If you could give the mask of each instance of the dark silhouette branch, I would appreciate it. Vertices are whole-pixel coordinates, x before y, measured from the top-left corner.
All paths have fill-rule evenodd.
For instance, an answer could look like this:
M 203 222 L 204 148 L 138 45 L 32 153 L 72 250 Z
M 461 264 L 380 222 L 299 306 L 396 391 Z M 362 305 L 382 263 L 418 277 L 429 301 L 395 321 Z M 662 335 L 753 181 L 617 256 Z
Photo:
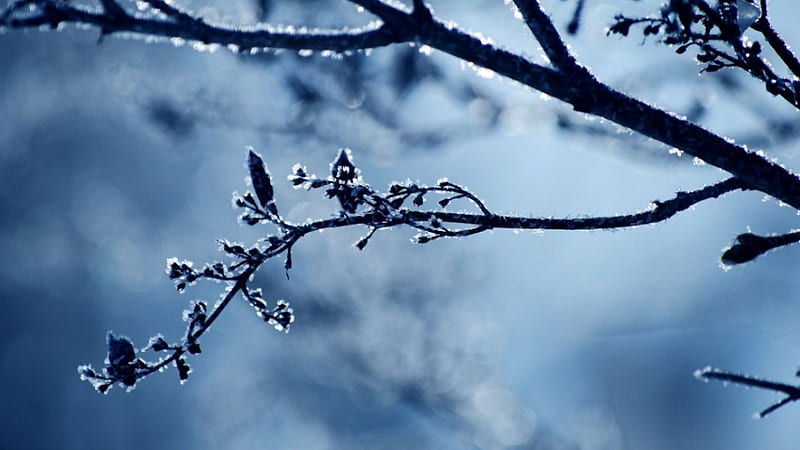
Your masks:
M 571 19 L 567 27 L 567 32 L 572 35 L 576 35 L 580 27 L 581 19 L 581 15 L 585 4 L 585 0 L 577 0 L 575 8 Z
M 111 17 L 122 19 L 128 15 L 122 7 L 114 0 L 100 0 L 104 13 Z
M 781 407 L 795 401 L 800 400 L 800 387 L 782 383 L 765 380 L 751 376 L 732 373 L 709 367 L 695 371 L 695 377 L 705 381 L 712 380 L 719 381 L 725 383 L 732 383 L 748 387 L 753 387 L 772 391 L 784 394 L 787 396 L 756 414 L 759 418 L 763 418 Z
M 564 219 L 511 216 L 492 213 L 482 200 L 464 187 L 443 179 L 432 186 L 403 183 L 391 184 L 387 192 L 379 192 L 363 182 L 358 169 L 353 164 L 349 150 L 342 150 L 332 164 L 331 176 L 325 179 L 318 178 L 298 164 L 289 179 L 296 188 L 324 189 L 327 197 L 337 199 L 341 208 L 339 215 L 300 224 L 290 223 L 281 216 L 275 202 L 272 179 L 260 157 L 251 151 L 247 162 L 254 193 L 234 194 L 234 205 L 243 210 L 239 220 L 247 225 L 272 224 L 277 228 L 278 234 L 268 236 L 249 248 L 237 243 L 220 241 L 221 250 L 236 261 L 228 264 L 218 262 L 207 264 L 200 270 L 194 268 L 192 263 L 171 258 L 167 262 L 167 273 L 181 292 L 201 279 L 207 279 L 225 282 L 228 286 L 221 300 L 209 311 L 206 302 L 194 301 L 184 315 L 188 327 L 181 342 L 170 344 L 160 335 L 154 336 L 142 351 L 168 352 L 166 356 L 152 363 L 138 357 L 132 343 L 126 338 L 110 334 L 107 364 L 102 371 L 96 371 L 87 365 L 78 368 L 82 378 L 92 383 L 99 392 L 106 393 L 116 382 L 133 389 L 138 381 L 172 364 L 177 367 L 181 381 L 185 381 L 191 371 L 185 355 L 201 353 L 199 340 L 239 293 L 255 309 L 258 316 L 277 329 L 287 331 L 294 319 L 293 312 L 286 302 L 280 301 L 270 310 L 260 291 L 248 288 L 252 277 L 264 262 L 284 255 L 286 271 L 292 267 L 291 252 L 295 244 L 306 235 L 320 230 L 364 226 L 370 231 L 354 245 L 360 250 L 364 249 L 377 230 L 405 225 L 419 232 L 414 238 L 415 243 L 424 244 L 440 238 L 465 237 L 493 229 L 606 230 L 639 226 L 663 221 L 701 202 L 745 187 L 736 177 L 690 192 L 681 192 L 667 201 L 654 201 L 652 207 L 645 211 L 624 215 Z M 449 212 L 444 209 L 457 202 L 464 202 L 477 212 Z M 435 210 L 422 208 L 434 195 L 437 199 Z
M 724 264 L 731 265 L 752 261 L 759 256 L 773 249 L 793 244 L 800 241 L 800 231 L 794 231 L 786 234 L 771 236 L 760 236 L 750 233 L 739 234 L 736 239 L 736 243 L 724 252 L 721 259 Z
M 514 3 L 522 15 L 528 27 L 542 47 L 545 53 L 551 61 L 555 68 L 568 73 L 574 71 L 581 72 L 582 75 L 588 75 L 588 71 L 577 63 L 574 57 L 569 51 L 566 45 L 547 14 L 541 7 L 538 1 L 534 0 L 514 0 Z
M 12 28 L 35 28 L 46 24 L 54 28 L 64 23 L 71 23 L 95 26 L 101 29 L 103 34 L 114 34 L 128 32 L 151 37 L 177 38 L 204 43 L 235 47 L 237 51 L 244 52 L 255 49 L 324 50 L 341 52 L 380 47 L 399 42 L 387 28 L 372 26 L 344 31 L 324 30 L 302 33 L 282 28 L 228 28 L 207 24 L 202 19 L 193 17 L 163 2 L 147 2 L 160 11 L 164 11 L 168 18 L 164 19 L 154 16 L 145 17 L 138 14 L 118 16 L 105 11 L 93 11 L 55 0 L 23 0 L 11 4 L 0 17 L 0 25 Z M 36 12 L 18 16 L 17 12 L 29 6 L 36 7 Z
M 646 25 L 643 29 L 643 36 L 663 34 L 662 42 L 668 45 L 677 45 L 676 53 L 684 53 L 689 47 L 696 46 L 700 51 L 695 59 L 704 66 L 703 71 L 714 72 L 724 68 L 738 68 L 764 83 L 765 89 L 773 95 L 779 96 L 796 108 L 800 109 L 800 84 L 795 80 L 777 75 L 771 63 L 762 55 L 762 47 L 759 42 L 743 39 L 744 33 L 750 27 L 761 33 L 796 78 L 800 65 L 788 46 L 772 27 L 766 15 L 767 2 L 762 0 L 760 8 L 750 3 L 731 0 L 719 0 L 716 7 L 712 7 L 704 0 L 691 0 L 679 3 L 673 2 L 662 5 L 659 15 L 634 19 L 618 14 L 615 24 L 609 29 L 610 33 L 627 35 L 632 25 Z
M 752 28 L 762 34 L 770 46 L 784 63 L 794 76 L 800 77 L 800 61 L 784 40 L 773 26 L 769 18 L 768 11 L 768 4 L 767 0 L 760 0 L 761 15 L 757 21 L 752 25 Z
M 741 179 L 748 188 L 764 192 L 800 210 L 800 179 L 792 172 L 760 155 L 735 144 L 695 124 L 610 88 L 592 76 L 566 76 L 561 72 L 538 65 L 523 57 L 486 43 L 476 37 L 436 20 L 420 1 L 415 2 L 413 12 L 404 12 L 377 0 L 352 0 L 377 16 L 385 23 L 379 27 L 343 32 L 324 32 L 302 33 L 261 30 L 229 29 L 209 25 L 198 19 L 190 24 L 184 21 L 164 20 L 129 15 L 122 19 L 114 18 L 102 12 L 92 12 L 51 0 L 15 2 L 2 14 L 3 23 L 12 28 L 25 28 L 44 24 L 77 23 L 99 26 L 106 34 L 125 31 L 153 36 L 178 37 L 189 40 L 235 46 L 241 50 L 256 48 L 271 48 L 329 50 L 342 52 L 382 46 L 402 42 L 418 42 L 493 71 L 572 105 L 575 110 L 605 118 L 620 125 L 686 152 Z M 22 4 L 38 6 L 36 12 L 20 18 L 15 14 Z M 560 48 L 549 46 L 554 59 L 569 58 L 569 54 L 556 56 Z M 549 18 L 545 14 L 535 17 L 538 23 L 552 25 Z

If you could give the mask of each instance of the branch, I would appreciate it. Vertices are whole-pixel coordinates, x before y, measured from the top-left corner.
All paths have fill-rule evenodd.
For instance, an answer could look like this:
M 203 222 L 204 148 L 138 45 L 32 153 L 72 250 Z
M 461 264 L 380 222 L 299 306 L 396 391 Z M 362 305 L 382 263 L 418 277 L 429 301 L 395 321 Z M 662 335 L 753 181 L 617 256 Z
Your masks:
M 751 261 L 763 254 L 775 248 L 789 245 L 800 242 L 800 230 L 780 235 L 763 237 L 750 233 L 739 234 L 736 239 L 736 243 L 725 251 L 722 256 L 722 263 L 728 265 L 735 265 Z
M 793 72 L 800 65 L 788 47 L 771 26 L 762 9 L 750 3 L 731 0 L 720 0 L 714 9 L 704 0 L 689 0 L 685 2 L 672 2 L 662 5 L 659 15 L 641 18 L 629 18 L 619 14 L 616 18 L 616 23 L 609 28 L 609 33 L 627 35 L 631 26 L 639 24 L 647 24 L 643 29 L 643 36 L 663 34 L 662 43 L 669 45 L 678 45 L 676 52 L 681 54 L 694 45 L 701 49 L 695 60 L 705 66 L 702 71 L 713 72 L 728 67 L 740 68 L 755 78 L 763 82 L 766 90 L 773 95 L 779 96 L 796 108 L 800 110 L 800 84 L 791 79 L 779 76 L 762 54 L 761 43 L 743 39 L 743 34 L 747 28 L 753 27 L 762 33 L 781 58 Z M 720 43 L 730 47 L 730 51 L 718 49 Z M 761 3 L 766 8 L 766 0 Z
M 684 151 L 739 178 L 748 188 L 762 191 L 800 210 L 800 180 L 794 173 L 756 153 L 750 152 L 691 122 L 675 116 L 615 90 L 591 77 L 576 77 L 567 82 L 559 72 L 538 65 L 502 49 L 483 44 L 479 40 L 456 29 L 448 29 L 437 22 L 437 26 L 420 40 L 425 44 L 451 54 L 459 58 L 487 68 L 570 104 L 578 111 L 602 117 L 651 138 Z
M 567 27 L 567 32 L 572 35 L 577 34 L 580 24 L 582 11 L 585 4 L 585 0 L 577 0 L 573 15 Z
M 309 189 L 328 188 L 328 197 L 339 196 L 341 189 L 347 189 L 346 198 L 356 206 L 366 205 L 370 207 L 357 213 L 354 208 L 346 215 L 294 226 L 295 232 L 303 234 L 321 229 L 345 227 L 355 225 L 368 225 L 375 228 L 387 228 L 404 224 L 420 230 L 432 223 L 437 225 L 425 230 L 432 234 L 431 239 L 456 236 L 442 226 L 446 224 L 478 226 L 483 229 L 594 230 L 626 228 L 661 222 L 701 202 L 735 190 L 744 189 L 743 183 L 734 177 L 691 192 L 678 192 L 675 197 L 665 201 L 653 201 L 653 207 L 645 211 L 630 214 L 581 218 L 549 218 L 500 215 L 492 213 L 480 199 L 464 188 L 443 179 L 433 186 L 410 184 L 392 184 L 387 193 L 379 193 L 367 185 L 359 184 L 351 187 L 341 186 L 330 180 L 322 180 L 308 174 L 298 164 L 295 174 L 289 178 L 293 184 Z M 430 194 L 445 195 L 438 203 L 442 207 L 446 207 L 455 200 L 465 198 L 477 209 L 478 213 L 436 211 L 419 209 L 424 203 L 425 196 Z M 413 205 L 407 206 L 404 202 L 413 196 Z
M 0 16 L 0 25 L 12 28 L 32 28 L 48 25 L 54 28 L 63 23 L 72 23 L 99 27 L 104 34 L 127 32 L 148 36 L 157 36 L 227 46 L 234 46 L 240 51 L 268 48 L 298 50 L 326 50 L 341 52 L 380 47 L 400 42 L 386 27 L 369 26 L 358 29 L 332 30 L 319 30 L 302 33 L 290 28 L 229 28 L 211 25 L 180 11 L 164 2 L 148 1 L 153 6 L 167 15 L 168 20 L 137 15 L 126 15 L 121 18 L 105 10 L 98 12 L 76 7 L 64 2 L 52 0 L 23 0 L 11 4 Z M 17 16 L 18 11 L 33 5 L 36 11 L 23 16 Z
M 411 12 L 407 13 L 401 10 L 388 5 L 380 0 L 347 0 L 362 7 L 382 20 L 396 35 L 401 40 L 407 42 L 414 42 L 419 36 L 422 29 L 430 24 L 434 21 L 432 14 L 422 0 L 413 0 L 413 8 Z
M 555 67 L 560 70 L 566 72 L 578 71 L 584 75 L 588 75 L 588 70 L 577 63 L 573 55 L 572 55 L 548 16 L 542 9 L 538 0 L 514 0 L 514 3 L 522 14 L 526 24 L 542 47 L 548 57 Z
M 786 397 L 768 407 L 757 414 L 757 417 L 762 418 L 773 412 L 783 406 L 794 401 L 800 400 L 800 387 L 761 379 L 755 377 L 727 372 L 717 369 L 709 367 L 695 371 L 695 377 L 704 381 L 713 380 L 720 381 L 724 383 L 730 382 L 748 387 L 754 387 L 781 393 L 786 395 Z
M 114 0 L 100 0 L 104 12 L 111 17 L 116 17 L 121 19 L 128 16 L 124 9 Z
M 401 10 L 391 6 L 379 0 L 347 0 L 361 7 L 388 23 L 402 23 L 404 19 L 409 14 Z
M 752 26 L 752 28 L 762 34 L 770 46 L 777 54 L 794 76 L 800 77 L 800 62 L 783 39 L 775 29 L 770 21 L 767 10 L 767 0 L 761 0 L 761 16 Z
M 179 22 L 190 23 L 198 22 L 198 19 L 170 4 L 163 0 L 143 0 L 152 7 L 160 11 L 169 17 Z
M 432 186 L 419 185 L 409 182 L 391 184 L 387 192 L 379 192 L 363 182 L 360 171 L 353 163 L 350 151 L 343 148 L 331 165 L 331 175 L 324 179 L 308 173 L 304 167 L 296 164 L 289 179 L 295 188 L 324 189 L 326 197 L 338 200 L 341 209 L 339 215 L 300 224 L 290 223 L 281 216 L 275 202 L 272 179 L 260 156 L 250 150 L 247 164 L 254 193 L 234 194 L 233 205 L 243 211 L 238 220 L 248 225 L 271 224 L 277 228 L 277 234 L 267 236 L 249 248 L 237 243 L 220 241 L 220 249 L 235 261 L 231 263 L 214 262 L 196 270 L 190 261 L 167 260 L 167 273 L 180 293 L 203 278 L 227 284 L 221 299 L 209 309 L 206 302 L 197 300 L 190 303 L 190 309 L 184 312 L 184 321 L 188 323 L 182 342 L 170 344 L 159 334 L 151 338 L 149 344 L 140 351 L 166 352 L 166 356 L 154 362 L 149 362 L 139 357 L 129 338 L 109 334 L 107 363 L 101 372 L 86 364 L 77 368 L 82 379 L 88 381 L 101 393 L 106 393 L 115 383 L 133 389 L 138 381 L 174 363 L 182 383 L 186 380 L 191 370 L 185 356 L 201 353 L 199 341 L 238 294 L 252 306 L 260 318 L 280 331 L 287 331 L 294 320 L 293 310 L 282 299 L 270 310 L 260 290 L 249 287 L 254 274 L 267 261 L 285 254 L 284 267 L 287 272 L 292 266 L 291 252 L 295 244 L 307 234 L 326 229 L 366 226 L 370 231 L 354 245 L 360 250 L 364 249 L 377 230 L 405 225 L 420 232 L 413 238 L 416 243 L 424 244 L 440 238 L 465 237 L 493 229 L 593 230 L 632 227 L 663 221 L 698 203 L 745 187 L 735 177 L 691 192 L 678 192 L 675 197 L 665 201 L 657 201 L 646 211 L 626 215 L 561 219 L 511 216 L 494 214 L 480 198 L 464 187 L 443 179 Z M 449 212 L 444 209 L 457 202 L 464 203 L 476 212 Z M 424 209 L 425 202 L 436 196 L 436 209 Z
M 434 19 L 419 0 L 415 1 L 413 12 L 407 13 L 391 7 L 378 0 L 350 0 L 379 15 L 385 24 L 377 28 L 338 32 L 334 31 L 303 33 L 274 30 L 253 30 L 220 28 L 197 21 L 191 26 L 177 22 L 130 16 L 123 21 L 114 21 L 104 14 L 82 10 L 54 0 L 23 1 L 25 5 L 36 4 L 39 8 L 32 16 L 14 17 L 19 2 L 12 4 L 3 15 L 3 23 L 12 28 L 23 28 L 48 24 L 53 26 L 66 22 L 98 26 L 108 33 L 125 31 L 154 36 L 176 37 L 203 42 L 237 46 L 241 50 L 256 48 L 272 48 L 328 50 L 341 52 L 382 46 L 402 42 L 418 42 L 452 55 L 460 59 L 488 69 L 573 105 L 575 110 L 601 117 L 673 147 L 680 149 L 739 178 L 747 188 L 762 191 L 800 210 L 800 180 L 794 173 L 756 153 L 751 152 L 693 123 L 614 90 L 591 76 L 565 77 L 562 73 L 531 62 L 525 58 L 484 42 L 480 39 Z

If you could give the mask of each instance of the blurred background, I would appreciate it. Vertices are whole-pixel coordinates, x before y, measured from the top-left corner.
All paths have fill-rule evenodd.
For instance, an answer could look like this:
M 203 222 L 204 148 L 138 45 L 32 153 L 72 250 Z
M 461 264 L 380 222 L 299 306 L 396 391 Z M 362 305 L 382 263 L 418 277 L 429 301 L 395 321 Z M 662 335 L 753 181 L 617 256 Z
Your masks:
M 412 245 L 410 229 L 379 232 L 362 252 L 351 246 L 366 230 L 334 230 L 304 238 L 296 247 L 288 281 L 279 260 L 264 266 L 256 279 L 268 300 L 290 300 L 298 319 L 287 336 L 266 326 L 244 302 L 233 303 L 202 342 L 204 354 L 188 359 L 194 371 L 184 386 L 173 369 L 144 380 L 130 393 L 115 387 L 104 397 L 78 378 L 76 366 L 89 363 L 102 368 L 107 331 L 127 335 L 141 349 L 157 332 L 176 342 L 184 331 L 180 313 L 192 299 L 216 300 L 222 286 L 202 283 L 179 295 L 164 273 L 166 257 L 188 258 L 199 265 L 218 259 L 217 237 L 250 243 L 273 229 L 239 226 L 229 197 L 246 189 L 246 146 L 261 153 L 275 178 L 278 207 L 293 220 L 327 217 L 336 207 L 319 192 L 295 191 L 284 180 L 295 162 L 322 176 L 339 148 L 350 147 L 366 181 L 376 187 L 407 179 L 431 184 L 442 176 L 472 189 L 496 212 L 565 217 L 634 212 L 656 200 L 724 179 L 726 174 L 505 80 L 434 51 L 401 45 L 337 58 L 303 51 L 237 55 L 223 48 L 195 48 L 189 43 L 111 36 L 98 43 L 98 31 L 67 26 L 57 31 L 5 31 L 0 37 L 0 247 L 3 258 L 0 280 L 1 449 L 406 449 L 795 449 L 800 406 L 790 405 L 761 421 L 751 416 L 779 398 L 772 393 L 698 382 L 692 372 L 708 365 L 790 382 L 800 359 L 797 248 L 785 248 L 727 272 L 718 265 L 720 253 L 740 232 L 781 233 L 797 227 L 797 213 L 756 192 L 738 193 L 700 205 L 662 224 L 617 232 L 492 232 L 464 239 Z M 579 34 L 566 37 L 579 59 L 610 85 L 691 119 L 748 146 L 765 150 L 794 171 L 799 171 L 797 113 L 744 74 L 727 71 L 702 76 L 692 59 L 634 33 L 626 39 L 604 34 L 616 13 L 655 13 L 660 1 L 587 0 Z M 186 1 L 179 3 L 215 23 L 250 25 L 260 22 L 311 27 L 361 26 L 375 19 L 343 0 Z M 543 63 L 543 54 L 509 6 L 497 1 L 430 0 L 436 16 Z M 794 2 L 773 2 L 770 13 L 789 44 L 800 42 Z M 561 30 L 571 20 L 575 1 L 543 1 Z

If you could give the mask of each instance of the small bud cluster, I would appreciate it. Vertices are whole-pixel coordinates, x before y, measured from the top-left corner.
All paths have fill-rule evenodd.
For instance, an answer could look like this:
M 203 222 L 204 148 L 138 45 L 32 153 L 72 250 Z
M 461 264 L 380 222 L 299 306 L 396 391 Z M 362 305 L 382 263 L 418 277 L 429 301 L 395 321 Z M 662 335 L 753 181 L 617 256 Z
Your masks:
M 283 300 L 278 300 L 275 307 L 270 311 L 267 303 L 263 298 L 261 289 L 249 290 L 244 291 L 246 297 L 255 310 L 257 315 L 270 325 L 274 327 L 277 331 L 282 331 L 288 334 L 290 325 L 294 322 L 295 318 L 293 313 L 293 309 L 289 307 L 289 303 Z
M 204 278 L 226 283 L 227 287 L 221 301 L 211 307 L 203 300 L 192 300 L 182 316 L 187 325 L 181 344 L 170 344 L 160 334 L 153 337 L 143 351 L 164 352 L 167 356 L 152 364 L 136 357 L 134 346 L 128 339 L 109 335 L 109 355 L 103 373 L 98 373 L 86 365 L 79 368 L 82 378 L 91 382 L 99 392 L 106 392 L 115 382 L 132 388 L 137 381 L 156 371 L 160 371 L 171 363 L 177 368 L 181 382 L 186 381 L 191 370 L 185 356 L 201 353 L 199 339 L 217 318 L 232 299 L 239 293 L 266 323 L 279 331 L 288 332 L 295 319 L 293 310 L 285 300 L 277 300 L 273 307 L 269 306 L 260 289 L 249 287 L 254 273 L 267 260 L 285 254 L 284 269 L 288 272 L 292 265 L 292 248 L 299 238 L 313 231 L 361 224 L 369 227 L 369 233 L 354 244 L 358 249 L 363 250 L 376 230 L 397 225 L 407 225 L 422 232 L 415 237 L 416 243 L 426 243 L 441 237 L 463 236 L 488 229 L 486 225 L 469 225 L 465 228 L 447 229 L 435 212 L 422 210 L 429 195 L 439 196 L 438 206 L 443 209 L 456 200 L 463 199 L 479 210 L 484 218 L 494 217 L 480 200 L 464 188 L 443 179 L 433 186 L 420 185 L 410 182 L 392 183 L 386 193 L 378 192 L 363 181 L 360 170 L 354 165 L 351 150 L 341 149 L 330 166 L 330 177 L 319 179 L 299 164 L 294 166 L 288 181 L 296 188 L 314 189 L 325 188 L 326 197 L 338 200 L 340 211 L 337 217 L 299 225 L 289 223 L 279 215 L 271 177 L 261 157 L 250 148 L 246 165 L 254 193 L 234 194 L 233 206 L 244 210 L 239 219 L 248 225 L 273 224 L 279 233 L 266 236 L 251 246 L 223 239 L 219 240 L 220 250 L 233 261 L 208 263 L 198 270 L 190 260 L 167 259 L 166 272 L 180 293 Z M 455 218 L 466 217 L 464 213 L 451 213 Z M 470 223 L 464 219 L 458 223 Z
M 767 16 L 763 15 L 759 3 L 753 0 L 718 0 L 714 6 L 703 0 L 693 1 L 672 1 L 663 5 L 656 16 L 634 18 L 617 14 L 614 23 L 608 29 L 608 34 L 628 35 L 633 26 L 642 25 L 642 35 L 646 38 L 650 36 L 659 36 L 662 43 L 675 47 L 676 54 L 685 54 L 690 47 L 697 48 L 696 61 L 701 64 L 703 72 L 716 72 L 724 68 L 739 68 L 762 81 L 767 92 L 783 98 L 795 107 L 800 109 L 800 84 L 797 80 L 797 59 L 789 55 L 788 47 L 776 33 L 771 32 Z M 760 42 L 743 36 L 750 28 L 764 34 L 768 44 L 773 48 L 793 74 L 789 76 L 780 76 L 775 70 L 775 65 L 767 61 Z

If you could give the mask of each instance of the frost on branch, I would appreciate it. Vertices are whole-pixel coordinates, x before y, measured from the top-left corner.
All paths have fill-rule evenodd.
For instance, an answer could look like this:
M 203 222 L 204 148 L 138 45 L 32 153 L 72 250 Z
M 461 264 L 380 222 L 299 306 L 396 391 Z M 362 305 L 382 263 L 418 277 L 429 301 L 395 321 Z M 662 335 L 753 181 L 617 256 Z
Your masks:
M 772 27 L 769 18 L 758 0 L 719 0 L 713 3 L 702 0 L 674 1 L 663 4 L 657 14 L 646 17 L 630 17 L 620 14 L 615 17 L 615 23 L 609 27 L 608 33 L 627 37 L 633 27 L 640 26 L 643 37 L 654 36 L 666 45 L 673 46 L 679 55 L 694 47 L 697 51 L 695 58 L 705 72 L 715 72 L 725 68 L 737 68 L 745 71 L 753 77 L 762 81 L 767 92 L 781 97 L 796 108 L 800 108 L 800 82 L 796 81 L 800 73 L 800 62 L 788 46 Z M 762 51 L 765 45 L 771 47 L 784 66 L 788 74 L 780 75 L 776 64 L 768 59 Z M 763 35 L 764 42 L 744 36 L 751 29 Z
M 783 394 L 783 398 L 756 414 L 755 418 L 762 418 L 782 407 L 794 401 L 800 400 L 800 387 L 793 385 L 762 379 L 757 377 L 729 372 L 707 366 L 694 372 L 695 377 L 703 381 L 715 380 L 724 383 L 731 383 L 747 387 L 753 387 Z M 795 374 L 795 376 L 800 376 L 800 368 Z
M 297 163 L 287 179 L 295 187 L 311 191 L 323 189 L 325 198 L 336 199 L 340 208 L 335 215 L 298 224 L 289 222 L 279 216 L 271 178 L 261 157 L 251 149 L 246 163 L 254 193 L 233 194 L 233 207 L 242 211 L 240 221 L 249 225 L 271 225 L 274 230 L 250 245 L 220 238 L 219 247 L 229 260 L 204 264 L 199 270 L 190 260 L 167 259 L 166 272 L 180 293 L 203 279 L 223 283 L 225 287 L 218 302 L 212 304 L 202 300 L 192 300 L 182 316 L 187 328 L 180 341 L 171 343 L 160 334 L 152 337 L 142 352 L 154 352 L 161 357 L 152 363 L 140 358 L 130 339 L 109 334 L 106 365 L 101 373 L 86 365 L 78 368 L 82 379 L 91 382 L 99 392 L 105 393 L 115 383 L 131 388 L 141 379 L 170 365 L 177 369 L 179 381 L 185 382 L 192 371 L 186 357 L 201 353 L 200 339 L 236 296 L 255 310 L 255 315 L 278 331 L 288 332 L 295 319 L 294 311 L 285 300 L 278 300 L 271 304 L 266 300 L 262 289 L 251 286 L 254 274 L 268 260 L 283 257 L 286 272 L 292 267 L 292 248 L 303 236 L 325 228 L 364 227 L 367 233 L 353 245 L 363 251 L 377 230 L 405 226 L 416 233 L 412 241 L 422 245 L 441 238 L 465 237 L 492 229 L 528 229 L 589 230 L 633 227 L 662 221 L 703 201 L 743 188 L 741 180 L 733 177 L 691 192 L 678 192 L 675 197 L 664 201 L 654 201 L 650 209 L 632 214 L 564 219 L 501 215 L 493 213 L 481 199 L 465 187 L 443 178 L 431 186 L 409 181 L 391 183 L 386 191 L 377 190 L 365 182 L 348 149 L 341 149 L 330 165 L 330 176 L 319 178 Z M 800 232 L 766 239 L 775 247 L 800 240 Z
M 293 309 L 289 307 L 289 303 L 284 300 L 278 300 L 275 307 L 269 310 L 267 302 L 263 299 L 261 289 L 250 290 L 244 289 L 244 294 L 255 310 L 257 315 L 270 325 L 274 327 L 277 331 L 282 331 L 288 334 L 290 325 L 294 322 L 294 318 Z
M 781 235 L 764 237 L 750 233 L 744 233 L 737 236 L 735 244 L 725 250 L 721 258 L 722 263 L 729 266 L 745 263 L 754 260 L 759 256 L 775 248 L 789 245 L 800 241 L 800 231 L 794 231 Z

